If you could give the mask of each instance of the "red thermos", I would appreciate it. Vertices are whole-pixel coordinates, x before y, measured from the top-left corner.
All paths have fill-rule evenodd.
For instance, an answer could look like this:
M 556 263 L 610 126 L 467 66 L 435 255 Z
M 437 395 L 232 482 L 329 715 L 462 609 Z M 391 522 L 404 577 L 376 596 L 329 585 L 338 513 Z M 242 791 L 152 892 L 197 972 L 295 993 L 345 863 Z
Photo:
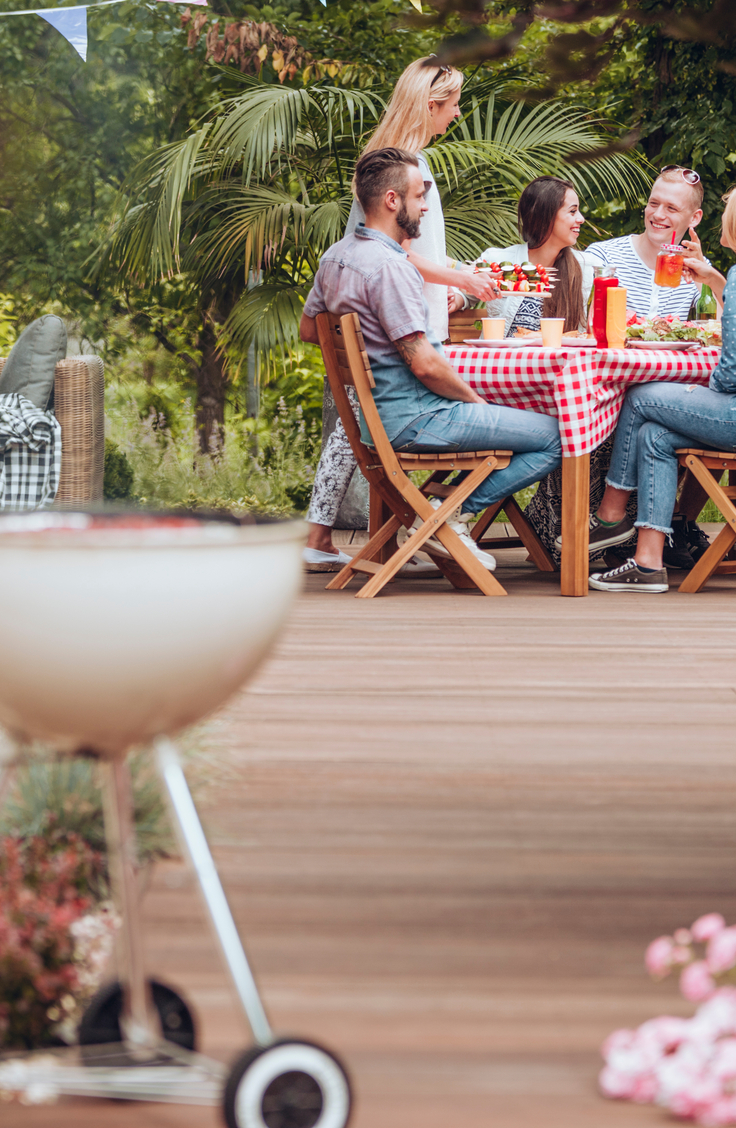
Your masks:
M 593 333 L 596 339 L 597 348 L 606 348 L 608 344 L 606 332 L 607 310 L 607 289 L 618 286 L 618 279 L 614 276 L 594 278 L 593 311 Z

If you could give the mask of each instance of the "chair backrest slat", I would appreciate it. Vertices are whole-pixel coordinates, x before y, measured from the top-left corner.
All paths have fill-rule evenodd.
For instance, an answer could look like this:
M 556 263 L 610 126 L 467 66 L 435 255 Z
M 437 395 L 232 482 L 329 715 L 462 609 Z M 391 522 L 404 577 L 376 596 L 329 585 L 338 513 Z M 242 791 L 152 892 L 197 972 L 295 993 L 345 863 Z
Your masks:
M 372 390 L 375 384 L 367 355 L 364 346 L 364 342 L 357 313 L 349 313 L 340 318 L 340 325 L 361 409 L 375 448 L 386 472 L 396 484 L 404 480 L 405 476 L 388 439 L 373 398 Z
M 349 361 L 339 316 L 324 312 L 316 317 L 317 329 L 326 372 L 335 403 L 352 449 L 363 475 L 370 481 L 376 478 L 375 455 L 362 441 L 359 425 L 353 413 L 353 409 L 346 392 L 346 386 L 356 386 Z
M 377 471 L 367 469 L 376 463 L 375 456 L 361 440 L 359 427 L 354 417 L 344 388 L 349 379 L 355 388 L 366 424 L 384 469 L 396 484 L 405 478 L 379 416 L 372 393 L 375 384 L 357 314 L 352 313 L 341 316 L 323 312 L 316 319 L 318 334 L 328 377 L 339 413 L 362 472 L 370 481 Z M 346 359 L 347 369 L 340 359 L 342 355 Z
M 467 339 L 478 339 L 482 333 L 474 324 L 485 316 L 485 308 L 456 311 L 449 315 L 449 339 L 451 343 L 461 343 Z

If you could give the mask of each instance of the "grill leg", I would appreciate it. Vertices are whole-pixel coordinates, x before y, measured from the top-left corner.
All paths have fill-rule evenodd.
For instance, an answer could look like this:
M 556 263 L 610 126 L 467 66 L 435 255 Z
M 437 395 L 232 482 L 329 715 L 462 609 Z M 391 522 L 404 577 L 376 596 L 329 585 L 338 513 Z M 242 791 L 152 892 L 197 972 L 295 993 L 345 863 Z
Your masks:
M 121 1026 L 126 1042 L 142 1047 L 153 1047 L 162 1040 L 152 1018 L 153 1009 L 145 976 L 142 938 L 139 914 L 138 892 L 135 869 L 136 847 L 131 780 L 127 763 L 121 757 L 112 760 L 102 759 L 100 765 L 103 781 L 105 826 L 110 874 L 116 901 L 122 916 L 121 936 L 124 961 L 122 980 L 124 987 L 124 1003 Z
M 269 1045 L 273 1040 L 273 1035 L 207 842 L 185 779 L 176 747 L 167 738 L 159 738 L 155 744 L 159 768 L 170 803 L 180 844 L 196 872 L 208 912 L 221 952 L 256 1042 L 261 1045 Z

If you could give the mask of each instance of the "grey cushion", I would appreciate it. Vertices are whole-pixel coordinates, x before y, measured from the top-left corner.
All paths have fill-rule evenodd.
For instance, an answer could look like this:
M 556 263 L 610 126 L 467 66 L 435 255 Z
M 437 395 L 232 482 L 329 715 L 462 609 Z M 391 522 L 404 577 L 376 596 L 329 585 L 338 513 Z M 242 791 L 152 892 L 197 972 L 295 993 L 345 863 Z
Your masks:
M 47 314 L 35 320 L 25 328 L 11 350 L 0 375 L 0 395 L 19 393 L 28 399 L 37 407 L 45 410 L 49 404 L 54 386 L 55 365 L 66 356 L 67 334 L 64 322 L 56 315 Z

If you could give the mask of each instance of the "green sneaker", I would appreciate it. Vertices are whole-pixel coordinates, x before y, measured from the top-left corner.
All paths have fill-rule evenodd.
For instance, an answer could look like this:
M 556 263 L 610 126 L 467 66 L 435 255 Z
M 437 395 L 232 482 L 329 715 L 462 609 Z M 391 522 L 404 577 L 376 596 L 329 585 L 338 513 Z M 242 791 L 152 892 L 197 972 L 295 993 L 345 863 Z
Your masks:
M 594 513 L 589 516 L 589 555 L 595 555 L 602 550 L 625 541 L 629 539 L 634 531 L 634 525 L 631 519 L 626 515 L 617 525 L 604 526 L 598 519 Z M 562 537 L 558 536 L 555 541 L 555 546 L 559 551 L 562 547 Z
M 647 593 L 662 593 L 668 591 L 667 571 L 664 567 L 655 571 L 642 571 L 632 557 L 619 567 L 603 573 L 595 573 L 589 576 L 589 587 L 596 590 L 607 591 L 627 591 Z

